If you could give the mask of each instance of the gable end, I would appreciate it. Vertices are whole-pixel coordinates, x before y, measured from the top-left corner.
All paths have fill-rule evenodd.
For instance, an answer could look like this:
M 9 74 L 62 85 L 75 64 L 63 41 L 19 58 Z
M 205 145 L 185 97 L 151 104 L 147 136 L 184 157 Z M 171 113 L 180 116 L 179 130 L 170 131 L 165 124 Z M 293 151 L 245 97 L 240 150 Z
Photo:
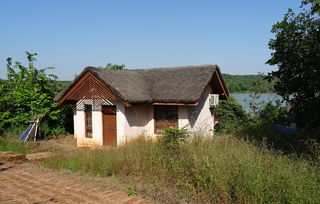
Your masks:
M 67 101 L 75 101 L 85 99 L 97 99 L 116 100 L 118 99 L 123 102 L 127 106 L 129 106 L 129 104 L 125 102 L 122 101 L 117 95 L 98 78 L 93 74 L 89 71 L 88 71 L 82 75 L 78 80 L 69 87 L 68 91 L 66 91 L 63 95 L 56 103 L 60 105 L 61 104 Z

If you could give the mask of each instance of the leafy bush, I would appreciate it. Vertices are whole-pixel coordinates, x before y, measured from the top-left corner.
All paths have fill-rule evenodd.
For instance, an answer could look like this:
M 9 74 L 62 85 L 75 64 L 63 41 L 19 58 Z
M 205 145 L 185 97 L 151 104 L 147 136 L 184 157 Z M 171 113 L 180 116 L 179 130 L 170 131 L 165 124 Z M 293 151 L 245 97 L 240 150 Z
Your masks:
M 259 109 L 257 119 L 263 121 L 264 123 L 271 124 L 281 124 L 283 125 L 288 124 L 287 116 L 287 112 L 286 107 L 283 107 L 278 99 L 275 103 L 275 105 L 272 104 L 272 102 L 268 102 L 263 108 Z
M 40 133 L 42 138 L 44 138 L 48 136 L 55 136 L 64 135 L 68 133 L 66 131 L 65 128 L 61 127 L 57 126 L 59 127 L 49 127 L 48 123 L 46 122 L 44 123 L 40 126 Z
M 186 142 L 186 140 L 189 136 L 189 132 L 184 128 L 180 129 L 177 127 L 170 127 L 164 129 L 164 134 L 160 136 L 160 140 L 166 150 L 166 151 L 173 152 L 177 152 L 179 149 L 179 143 L 182 142 Z
M 241 105 L 237 102 L 233 96 L 229 96 L 229 99 L 224 101 L 220 101 L 220 103 L 217 107 L 218 115 L 219 117 L 219 121 L 215 127 L 215 131 L 219 133 L 231 133 L 235 132 L 248 122 L 249 117 L 246 113 Z
M 282 106 L 279 100 L 273 102 L 271 101 L 267 103 L 259 103 L 255 100 L 260 97 L 260 93 L 254 93 L 250 102 L 251 112 L 247 113 L 243 110 L 242 106 L 236 102 L 234 98 L 230 97 L 228 101 L 222 101 L 217 108 L 219 115 L 219 123 L 215 127 L 215 131 L 219 134 L 231 133 L 241 138 L 249 139 L 255 142 L 262 143 L 266 142 L 267 145 L 274 148 L 282 150 L 287 153 L 295 152 L 296 151 L 301 152 L 306 149 L 302 141 L 303 137 L 298 137 L 295 135 L 281 135 L 273 131 L 273 126 L 278 124 L 285 125 L 291 125 L 287 118 L 287 112 L 286 107 Z M 256 91 L 259 91 L 261 86 L 260 82 L 256 82 L 254 86 Z M 305 134 L 304 137 L 307 138 L 309 134 Z

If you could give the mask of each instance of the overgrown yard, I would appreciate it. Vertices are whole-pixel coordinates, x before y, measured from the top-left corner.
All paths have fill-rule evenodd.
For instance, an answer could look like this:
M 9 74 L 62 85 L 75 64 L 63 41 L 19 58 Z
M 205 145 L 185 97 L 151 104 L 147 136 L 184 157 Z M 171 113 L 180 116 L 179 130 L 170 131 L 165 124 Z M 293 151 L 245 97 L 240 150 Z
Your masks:
M 27 154 L 33 152 L 42 152 L 46 151 L 55 152 L 64 152 L 76 150 L 76 141 L 74 140 L 72 135 L 62 135 L 58 137 L 50 138 L 34 142 L 33 141 L 23 142 L 22 142 L 18 140 L 19 136 L 15 135 L 5 135 L 7 136 L 0 137 L 0 151 L 10 151 L 23 154 Z
M 263 146 L 258 147 L 231 136 L 221 136 L 208 139 L 197 139 L 179 145 L 177 149 L 171 150 L 164 147 L 163 143 L 142 139 L 116 149 L 96 149 L 92 150 L 80 149 L 45 160 L 43 164 L 48 167 L 58 169 L 67 169 L 92 175 L 107 177 L 111 176 L 138 182 L 131 182 L 135 190 L 140 190 L 152 197 L 152 193 L 159 195 L 159 191 L 165 191 L 159 201 L 168 202 L 183 200 L 192 202 L 263 203 L 320 203 L 320 175 L 316 165 L 310 162 L 291 156 L 286 156 L 269 150 Z M 142 188 L 140 183 L 155 187 L 154 191 Z
M 29 143 L 19 142 L 17 138 L 9 137 L 0 137 L 0 151 L 12 151 L 18 153 L 25 154 L 30 153 L 32 148 L 33 144 Z

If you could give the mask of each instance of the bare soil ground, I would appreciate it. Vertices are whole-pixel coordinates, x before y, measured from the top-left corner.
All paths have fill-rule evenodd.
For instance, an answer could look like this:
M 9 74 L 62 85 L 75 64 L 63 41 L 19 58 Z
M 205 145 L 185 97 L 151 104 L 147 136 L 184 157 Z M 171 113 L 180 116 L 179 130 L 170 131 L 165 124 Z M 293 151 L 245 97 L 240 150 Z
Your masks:
M 45 203 L 89 203 L 126 204 L 144 204 L 151 203 L 137 196 L 129 196 L 123 191 L 104 190 L 99 187 L 84 183 L 80 180 L 69 178 L 47 170 L 24 164 L 7 164 L 6 167 L 0 168 L 0 203 L 32 203 L 36 204 Z
M 71 151 L 75 149 L 74 139 L 70 136 L 60 139 L 54 139 L 38 142 L 36 144 L 33 153 L 26 155 L 21 155 L 8 152 L 0 152 L 0 204 L 9 203 L 31 203 L 35 204 L 54 203 L 96 203 L 119 204 L 147 204 L 152 202 L 146 200 L 141 197 L 133 195 L 129 196 L 125 191 L 119 190 L 106 186 L 102 186 L 76 175 L 70 176 L 70 173 L 66 173 L 55 171 L 41 167 L 37 162 L 45 158 L 52 156 L 58 152 L 64 151 L 65 152 Z
M 62 136 L 54 137 L 42 140 L 35 142 L 35 143 L 32 149 L 32 152 L 47 152 L 47 151 L 55 153 L 67 152 L 72 151 L 77 149 L 76 144 L 76 140 L 73 135 L 64 135 L 66 136 Z

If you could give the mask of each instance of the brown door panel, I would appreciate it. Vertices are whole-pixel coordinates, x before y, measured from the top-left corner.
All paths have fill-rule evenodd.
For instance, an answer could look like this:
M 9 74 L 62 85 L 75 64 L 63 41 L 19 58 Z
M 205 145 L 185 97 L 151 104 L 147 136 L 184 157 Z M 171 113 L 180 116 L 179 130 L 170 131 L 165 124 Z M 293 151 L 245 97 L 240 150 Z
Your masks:
M 103 120 L 103 141 L 104 145 L 110 145 L 115 146 L 117 145 L 116 118 L 116 106 L 102 106 Z

